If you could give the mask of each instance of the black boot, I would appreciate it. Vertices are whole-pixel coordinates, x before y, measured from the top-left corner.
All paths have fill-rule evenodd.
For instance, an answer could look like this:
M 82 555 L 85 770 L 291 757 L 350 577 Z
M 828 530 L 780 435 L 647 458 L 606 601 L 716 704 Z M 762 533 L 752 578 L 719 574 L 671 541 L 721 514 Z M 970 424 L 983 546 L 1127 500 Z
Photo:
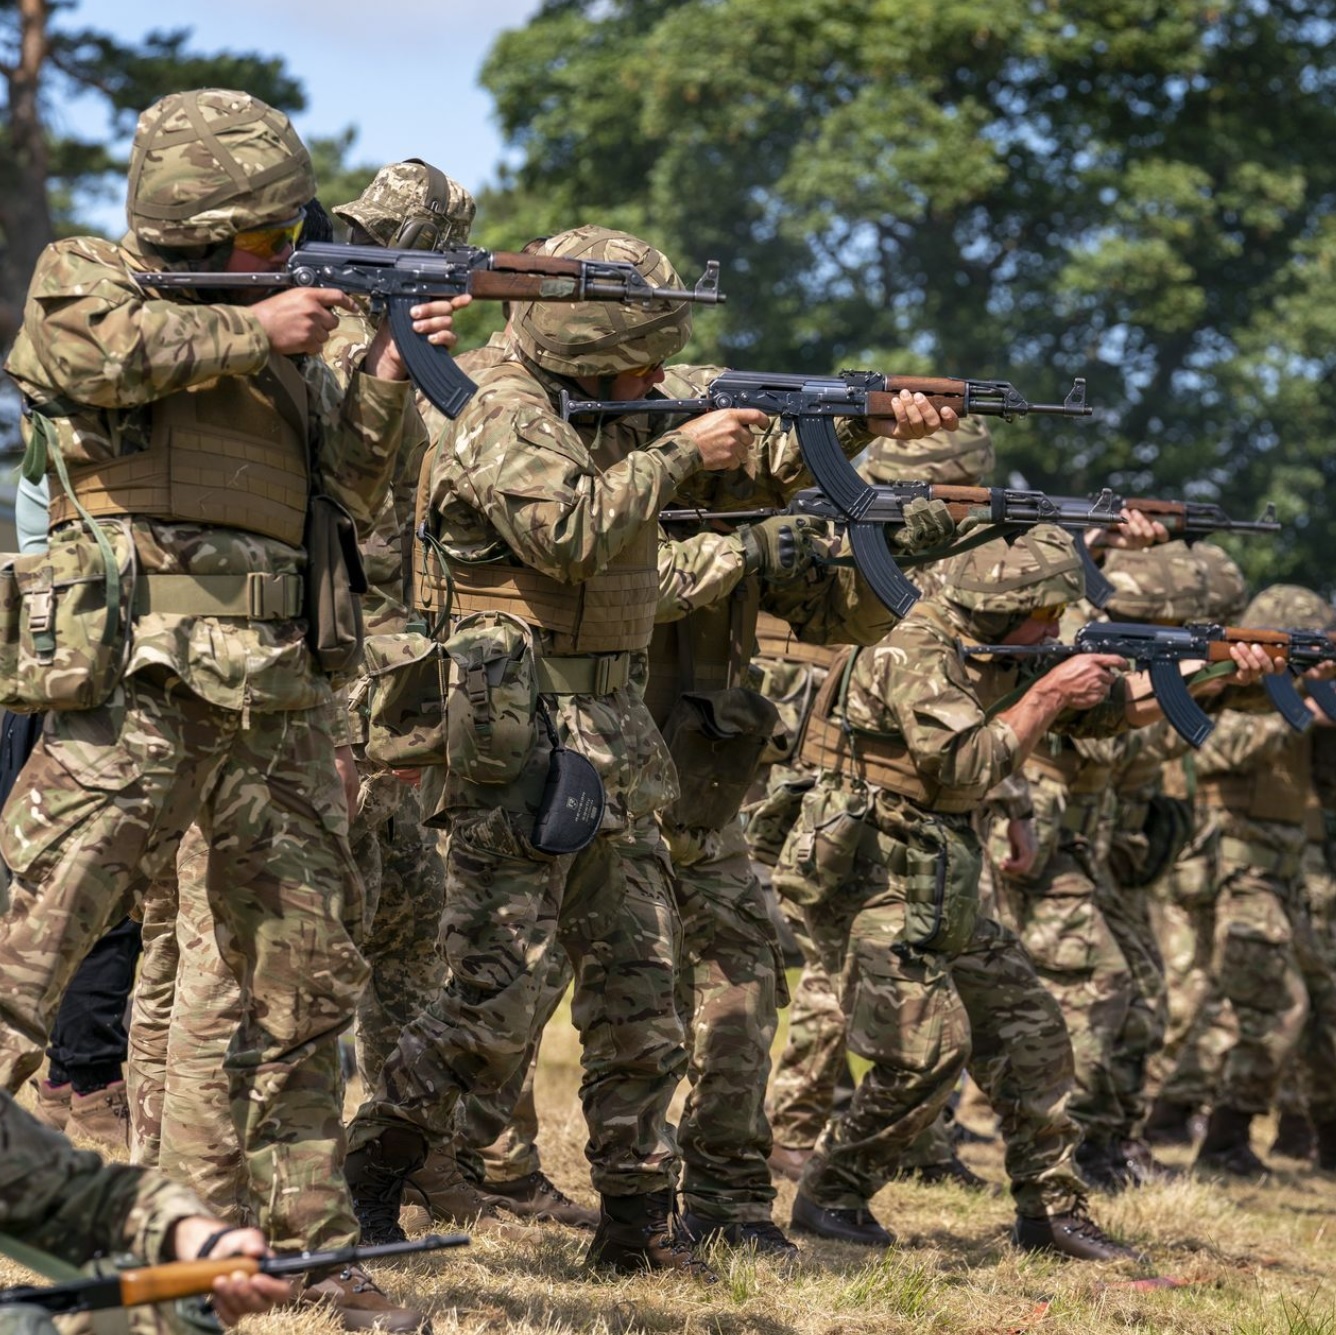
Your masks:
M 375 1245 L 406 1240 L 399 1222 L 399 1214 L 405 1178 L 425 1163 L 428 1143 L 417 1130 L 396 1127 L 384 1130 L 376 1139 L 367 1142 L 348 1155 L 344 1170 L 361 1230 L 361 1245 Z
M 930 1164 L 919 1165 L 902 1171 L 899 1175 L 904 1179 L 916 1181 L 924 1185 L 955 1185 L 974 1192 L 997 1194 L 996 1186 L 976 1174 L 954 1153 L 950 1159 Z
M 697 1258 L 688 1242 L 675 1234 L 672 1225 L 672 1196 L 669 1190 L 632 1196 L 602 1196 L 600 1221 L 587 1255 L 589 1266 L 627 1273 L 662 1270 L 676 1271 L 708 1283 L 716 1282 L 717 1277 L 711 1269 Z
M 1279 1116 L 1276 1136 L 1270 1148 L 1271 1154 L 1302 1161 L 1311 1161 L 1315 1151 L 1315 1139 L 1313 1126 L 1306 1115 L 1294 1112 L 1284 1112 Z
M 1149 1145 L 1175 1145 L 1189 1147 L 1193 1144 L 1191 1120 L 1195 1110 L 1192 1105 L 1157 1099 L 1153 1105 L 1143 1131 L 1144 1138 Z
M 687 1210 L 681 1217 L 680 1225 L 683 1235 L 696 1245 L 724 1243 L 735 1248 L 753 1250 L 756 1254 L 772 1260 L 786 1263 L 796 1261 L 799 1256 L 799 1249 L 772 1220 L 737 1222 L 716 1221 Z
M 825 1208 L 807 1197 L 800 1190 L 795 1197 L 791 1217 L 791 1229 L 795 1232 L 805 1233 L 831 1240 L 854 1243 L 859 1245 L 888 1248 L 894 1245 L 895 1237 L 880 1224 L 867 1208 Z
M 1322 1171 L 1336 1173 L 1336 1121 L 1317 1121 L 1314 1125 L 1317 1155 L 1317 1167 Z
M 1261 1178 L 1269 1172 L 1267 1165 L 1252 1151 L 1250 1143 L 1250 1128 L 1253 1114 L 1226 1107 L 1212 1109 L 1205 1137 L 1199 1149 L 1193 1166 L 1195 1170 L 1249 1179 Z
M 1075 1161 L 1082 1178 L 1090 1185 L 1099 1190 L 1116 1195 L 1130 1185 L 1127 1165 L 1114 1142 L 1106 1142 L 1083 1139 L 1075 1151 Z
M 1144 1138 L 1128 1137 L 1115 1143 L 1115 1151 L 1121 1158 L 1129 1186 L 1145 1186 L 1165 1183 L 1183 1177 L 1183 1171 L 1156 1159 L 1148 1143 Z

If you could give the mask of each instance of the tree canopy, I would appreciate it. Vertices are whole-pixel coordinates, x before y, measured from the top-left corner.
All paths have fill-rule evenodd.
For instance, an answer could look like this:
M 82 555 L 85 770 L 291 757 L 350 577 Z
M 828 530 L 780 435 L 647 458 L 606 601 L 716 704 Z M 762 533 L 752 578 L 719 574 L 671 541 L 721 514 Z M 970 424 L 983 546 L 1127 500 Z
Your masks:
M 1329 59 L 1336 5 L 1325 0 L 989 0 L 546 0 L 530 23 L 499 38 L 482 73 L 519 163 L 483 201 L 484 235 L 512 241 L 593 219 L 646 234 L 686 267 L 721 259 L 729 305 L 698 320 L 696 353 L 744 367 L 822 372 L 852 365 L 1013 380 L 1030 399 L 1060 398 L 1075 374 L 1088 376 L 1094 422 L 1024 421 L 997 429 L 1003 471 L 1064 493 L 1103 485 L 1220 500 L 1245 518 L 1271 498 L 1291 525 L 1280 539 L 1232 544 L 1253 577 L 1336 585 L 1317 558 L 1336 538 L 1325 489 L 1336 473 L 1329 437 L 1336 394 L 1334 325 L 1336 71 Z

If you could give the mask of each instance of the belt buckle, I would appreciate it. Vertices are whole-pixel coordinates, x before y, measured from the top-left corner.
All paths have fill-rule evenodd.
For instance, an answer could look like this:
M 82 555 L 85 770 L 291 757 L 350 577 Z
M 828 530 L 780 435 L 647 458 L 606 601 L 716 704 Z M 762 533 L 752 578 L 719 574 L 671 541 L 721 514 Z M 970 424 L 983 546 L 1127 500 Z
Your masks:
M 268 609 L 266 595 L 268 576 L 262 572 L 248 572 L 246 579 L 247 607 L 247 617 L 251 620 L 268 620 Z
M 612 665 L 614 661 L 614 656 L 604 656 L 596 658 L 593 686 L 593 694 L 600 697 L 611 693 Z

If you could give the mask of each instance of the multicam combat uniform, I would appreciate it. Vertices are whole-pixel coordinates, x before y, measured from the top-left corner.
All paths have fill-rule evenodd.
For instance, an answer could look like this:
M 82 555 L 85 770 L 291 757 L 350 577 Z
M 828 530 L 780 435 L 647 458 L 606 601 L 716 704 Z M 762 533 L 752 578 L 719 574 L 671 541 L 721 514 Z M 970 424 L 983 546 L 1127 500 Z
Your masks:
M 55 713 L 6 810 L 0 842 L 15 874 L 15 910 L 0 929 L 0 955 L 7 984 L 0 1002 L 0 1075 L 11 1088 L 34 1069 L 62 986 L 92 940 L 126 911 L 137 884 L 167 872 L 185 830 L 197 819 L 210 848 L 209 893 L 225 958 L 242 986 L 246 1011 L 226 1062 L 258 1207 L 273 1244 L 286 1249 L 351 1242 L 357 1229 L 336 1169 L 342 1153 L 337 1036 L 349 1019 L 368 972 L 349 931 L 361 918 L 362 886 L 348 846 L 346 812 L 333 755 L 341 724 L 328 679 L 314 667 L 299 613 L 310 430 L 318 441 L 323 486 L 365 523 L 382 496 L 411 401 L 407 385 L 357 374 L 345 396 L 321 363 L 274 356 L 259 322 L 243 307 L 147 298 L 128 275 L 155 265 L 132 239 L 121 246 L 82 237 L 51 246 L 39 262 L 10 369 L 69 465 L 76 492 L 96 514 L 127 517 L 138 561 L 137 617 L 123 676 L 106 703 L 86 711 Z M 69 501 L 57 496 L 52 507 L 52 559 L 81 540 Z M 312 192 L 308 164 L 297 191 Z

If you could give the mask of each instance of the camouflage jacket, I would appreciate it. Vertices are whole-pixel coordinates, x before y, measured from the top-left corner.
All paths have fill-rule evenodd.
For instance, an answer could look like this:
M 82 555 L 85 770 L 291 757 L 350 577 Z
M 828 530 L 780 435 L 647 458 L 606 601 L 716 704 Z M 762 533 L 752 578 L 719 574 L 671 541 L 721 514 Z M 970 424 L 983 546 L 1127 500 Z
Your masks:
M 0 1091 L 0 1231 L 72 1264 L 80 1266 L 97 1256 L 128 1252 L 151 1263 L 167 1259 L 166 1242 L 171 1227 L 184 1217 L 211 1213 L 193 1191 L 157 1173 L 123 1164 L 104 1164 L 96 1153 L 76 1150 L 64 1136 L 40 1124 L 5 1091 Z
M 75 238 L 50 245 L 40 258 L 29 290 L 24 323 L 6 367 L 30 403 L 49 407 L 67 464 L 96 463 L 146 447 L 154 401 L 220 377 L 253 375 L 265 365 L 270 350 L 263 329 L 247 307 L 202 303 L 187 293 L 167 299 L 145 296 L 130 275 L 153 265 L 128 240 L 121 246 L 95 238 Z M 209 702 L 228 709 L 287 710 L 329 705 L 329 685 L 309 658 L 302 621 L 245 622 L 214 617 L 147 614 L 137 619 L 128 673 L 156 663 L 173 669 L 193 691 Z M 381 380 L 356 372 L 346 394 L 322 360 L 299 359 L 319 433 L 317 460 L 326 490 L 347 506 L 360 526 L 370 526 L 388 484 L 411 402 L 408 383 Z M 300 548 L 240 529 L 138 518 L 131 521 L 141 572 L 176 574 L 298 573 L 306 559 Z

